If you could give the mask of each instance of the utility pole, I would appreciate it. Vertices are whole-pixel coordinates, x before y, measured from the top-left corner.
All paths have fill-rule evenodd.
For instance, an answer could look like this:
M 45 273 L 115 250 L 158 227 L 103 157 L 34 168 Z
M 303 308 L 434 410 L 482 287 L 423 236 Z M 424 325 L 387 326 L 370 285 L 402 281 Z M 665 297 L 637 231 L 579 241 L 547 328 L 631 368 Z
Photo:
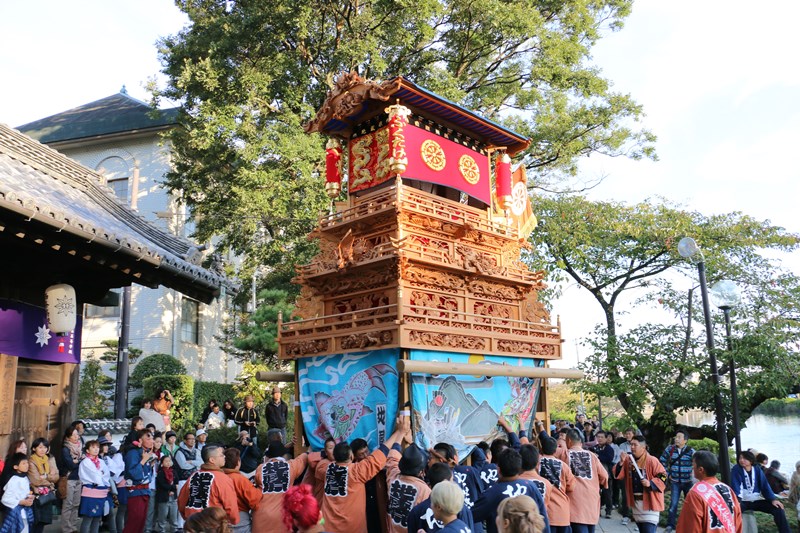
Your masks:
M 131 298 L 131 285 L 126 285 L 123 290 L 120 318 L 121 324 L 118 345 L 118 353 L 116 377 L 115 404 L 114 415 L 116 419 L 126 418 L 128 399 L 127 395 L 128 389 L 129 361 L 130 326 Z M 139 177 L 139 165 L 138 160 L 134 159 L 134 167 L 132 177 L 130 207 L 134 212 L 137 208 Z

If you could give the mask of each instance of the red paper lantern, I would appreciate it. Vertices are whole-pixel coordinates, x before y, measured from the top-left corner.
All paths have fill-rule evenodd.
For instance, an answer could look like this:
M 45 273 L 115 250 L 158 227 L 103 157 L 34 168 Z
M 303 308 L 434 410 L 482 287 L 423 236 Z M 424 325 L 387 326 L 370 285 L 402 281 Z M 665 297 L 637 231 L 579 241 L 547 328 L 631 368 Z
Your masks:
M 511 195 L 512 189 L 510 163 L 511 164 L 510 158 L 505 152 L 496 160 L 496 195 L 499 207 L 504 210 L 509 208 L 511 204 Z
M 339 142 L 334 139 L 330 139 L 326 146 L 326 182 L 325 187 L 327 195 L 331 198 L 337 198 L 341 191 L 341 164 L 342 150 Z

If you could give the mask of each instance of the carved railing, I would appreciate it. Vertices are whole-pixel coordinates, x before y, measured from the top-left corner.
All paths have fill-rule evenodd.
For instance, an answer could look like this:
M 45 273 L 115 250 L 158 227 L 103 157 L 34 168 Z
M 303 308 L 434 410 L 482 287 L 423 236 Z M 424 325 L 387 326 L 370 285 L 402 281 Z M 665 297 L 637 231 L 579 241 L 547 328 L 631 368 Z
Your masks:
M 294 337 L 324 335 L 343 330 L 383 326 L 397 320 L 397 305 L 394 304 L 362 310 L 317 317 L 309 319 L 281 323 L 280 333 L 281 339 L 290 339 Z
M 360 198 L 359 197 L 358 204 L 353 207 L 321 217 L 318 222 L 321 231 L 329 230 L 341 225 L 356 221 L 360 221 L 369 216 L 395 208 L 397 197 L 395 186 Z
M 451 328 L 467 333 L 492 336 L 497 334 L 556 339 L 560 338 L 559 328 L 555 325 L 531 322 L 487 315 L 481 315 L 457 311 L 411 305 L 406 305 L 402 307 L 403 315 L 403 321 L 417 326 L 422 325 L 432 326 L 432 329 Z
M 508 224 L 490 219 L 486 210 L 477 209 L 461 203 L 452 201 L 408 186 L 403 186 L 400 191 L 399 200 L 403 210 L 436 218 L 445 222 L 468 226 L 478 231 L 501 235 L 516 240 L 518 236 L 517 230 Z

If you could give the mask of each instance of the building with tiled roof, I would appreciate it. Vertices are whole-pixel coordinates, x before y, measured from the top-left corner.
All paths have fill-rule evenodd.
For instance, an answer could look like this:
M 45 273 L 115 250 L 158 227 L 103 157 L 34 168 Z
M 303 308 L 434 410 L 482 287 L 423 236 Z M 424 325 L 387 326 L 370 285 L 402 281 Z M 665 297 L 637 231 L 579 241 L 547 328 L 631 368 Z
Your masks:
M 170 150 L 160 134 L 177 124 L 177 109 L 155 110 L 147 104 L 129 96 L 123 88 L 121 92 L 21 126 L 19 130 L 97 172 L 122 203 L 133 207 L 145 221 L 182 242 L 188 242 L 192 229 L 186 208 L 178 203 L 162 186 L 163 178 L 170 168 Z M 152 289 L 145 284 L 136 284 L 131 291 L 130 347 L 142 349 L 144 354 L 167 353 L 181 360 L 195 379 L 231 383 L 240 367 L 222 351 L 214 337 L 219 333 L 231 301 L 230 291 L 211 301 L 206 301 L 192 294 L 167 286 Z M 87 305 L 84 311 L 83 346 L 84 357 L 99 356 L 106 349 L 100 342 L 119 337 L 120 307 Z M 183 252 L 188 257 L 193 254 L 195 262 L 209 258 L 200 243 L 195 243 L 193 248 Z
M 64 297 L 55 302 L 54 315 L 72 315 L 85 306 L 99 306 L 115 300 L 109 291 L 134 284 L 140 296 L 145 291 L 187 299 L 204 306 L 216 307 L 231 286 L 221 273 L 200 266 L 198 246 L 133 212 L 107 185 L 105 176 L 0 123 L 0 247 L 3 251 L 0 273 L 0 447 L 21 436 L 29 440 L 42 435 L 54 440 L 75 416 L 79 364 L 82 357 L 82 337 L 90 339 L 92 331 L 80 328 L 80 318 L 72 331 L 59 332 L 45 313 L 45 291 L 65 284 L 74 290 L 75 298 Z M 149 312 L 161 315 L 170 310 L 156 307 Z

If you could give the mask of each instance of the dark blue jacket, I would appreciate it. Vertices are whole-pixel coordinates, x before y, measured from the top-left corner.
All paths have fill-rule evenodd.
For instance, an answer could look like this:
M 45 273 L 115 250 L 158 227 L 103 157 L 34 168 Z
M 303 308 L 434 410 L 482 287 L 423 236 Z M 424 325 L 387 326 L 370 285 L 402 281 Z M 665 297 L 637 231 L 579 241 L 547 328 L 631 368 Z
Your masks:
M 666 470 L 670 481 L 677 483 L 688 483 L 692 481 L 693 471 L 693 459 L 694 451 L 691 447 L 685 446 L 681 449 L 674 445 L 670 445 L 665 449 L 660 458 L 660 461 Z
M 497 533 L 495 520 L 498 505 L 505 498 L 521 495 L 526 495 L 532 498 L 536 503 L 545 523 L 544 533 L 550 533 L 549 521 L 543 497 L 534 483 L 528 480 L 519 479 L 512 481 L 498 481 L 482 493 L 472 510 L 474 523 L 486 522 L 486 533 Z
M 150 483 L 153 471 L 151 462 L 144 465 L 141 464 L 143 453 L 142 447 L 133 447 L 126 452 L 124 457 L 125 467 L 124 477 L 131 482 L 132 486 L 142 485 Z M 133 490 L 129 490 L 129 497 L 140 496 L 150 496 L 150 491 L 149 486 L 146 488 Z
M 434 519 L 430 498 L 428 498 L 416 506 L 409 512 L 407 526 L 409 532 L 417 533 L 420 529 L 429 533 L 443 530 L 438 521 Z M 465 505 L 457 516 L 458 519 L 465 523 L 473 533 L 475 533 L 471 512 Z
M 62 449 L 62 465 L 61 475 L 67 475 L 69 480 L 79 480 L 79 467 L 80 463 L 74 463 L 69 449 L 65 445 Z
M 777 498 L 769 485 L 763 470 L 754 464 L 750 472 L 753 472 L 753 492 L 761 494 L 764 499 L 771 502 Z M 737 464 L 731 468 L 731 485 L 741 503 L 742 492 L 746 485 L 745 478 L 746 472 L 743 467 Z
M 444 533 L 469 533 L 468 525 L 464 523 L 464 522 L 457 518 L 457 519 L 449 523 L 444 529 L 440 530 Z

